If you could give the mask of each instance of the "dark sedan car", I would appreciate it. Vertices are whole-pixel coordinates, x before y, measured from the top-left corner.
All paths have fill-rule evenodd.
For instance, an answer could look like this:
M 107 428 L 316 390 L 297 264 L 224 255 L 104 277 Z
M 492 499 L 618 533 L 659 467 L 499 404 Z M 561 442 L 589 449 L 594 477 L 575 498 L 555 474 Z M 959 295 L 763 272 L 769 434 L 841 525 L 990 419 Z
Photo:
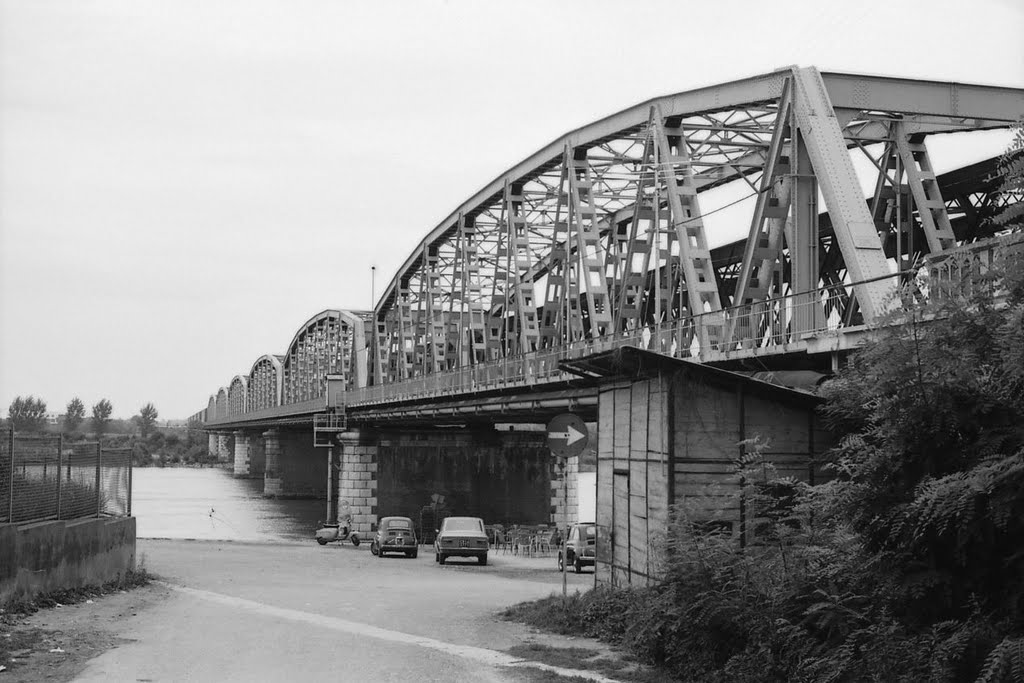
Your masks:
M 402 553 L 409 557 L 414 558 L 418 556 L 418 545 L 412 520 L 407 517 L 392 516 L 382 518 L 370 546 L 371 552 L 381 558 L 387 553 Z
M 595 566 L 595 553 L 597 528 L 595 523 L 576 523 L 571 528 L 565 546 L 565 552 L 569 565 L 574 568 L 575 573 L 581 573 L 583 566 Z M 558 567 L 561 572 L 563 568 L 562 549 L 558 553 Z
M 441 564 L 445 564 L 447 558 L 452 556 L 465 557 L 476 557 L 480 565 L 487 565 L 489 543 L 482 519 L 474 517 L 447 517 L 442 523 L 435 542 L 435 560 Z

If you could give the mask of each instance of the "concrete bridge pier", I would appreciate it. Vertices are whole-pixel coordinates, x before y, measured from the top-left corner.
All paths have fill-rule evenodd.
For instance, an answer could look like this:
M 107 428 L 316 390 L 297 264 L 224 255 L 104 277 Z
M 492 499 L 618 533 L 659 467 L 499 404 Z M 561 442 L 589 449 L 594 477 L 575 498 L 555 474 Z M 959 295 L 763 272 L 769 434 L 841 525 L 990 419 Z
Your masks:
M 280 466 L 281 454 L 280 429 L 271 429 L 263 433 L 265 458 L 264 487 L 263 496 L 268 497 L 277 497 L 283 491 Z
M 235 477 L 248 477 L 250 474 L 250 443 L 252 440 L 248 432 L 242 430 L 234 431 L 233 473 Z
M 314 447 L 312 435 L 308 430 L 270 429 L 263 433 L 264 497 L 293 498 L 324 498 L 327 490 L 323 474 L 326 449 Z
M 218 438 L 217 434 L 213 432 L 208 432 L 208 455 L 212 457 L 216 457 L 218 450 Z
M 229 434 L 219 433 L 217 437 L 218 444 L 216 453 L 218 461 L 223 462 L 228 462 L 232 459 L 233 455 L 230 441 L 231 437 Z
M 247 476 L 251 478 L 258 478 L 263 479 L 265 476 L 265 464 L 266 460 L 265 451 L 265 441 L 261 432 L 257 431 L 248 431 L 248 471 Z
M 339 445 L 332 449 L 332 461 L 328 466 L 337 470 L 337 478 L 333 470 L 329 472 L 329 496 L 334 514 L 328 516 L 336 517 L 337 503 L 347 503 L 352 516 L 352 529 L 368 536 L 376 527 L 378 509 L 377 488 L 377 461 L 378 439 L 376 434 L 367 430 L 354 430 L 337 434 L 336 441 Z

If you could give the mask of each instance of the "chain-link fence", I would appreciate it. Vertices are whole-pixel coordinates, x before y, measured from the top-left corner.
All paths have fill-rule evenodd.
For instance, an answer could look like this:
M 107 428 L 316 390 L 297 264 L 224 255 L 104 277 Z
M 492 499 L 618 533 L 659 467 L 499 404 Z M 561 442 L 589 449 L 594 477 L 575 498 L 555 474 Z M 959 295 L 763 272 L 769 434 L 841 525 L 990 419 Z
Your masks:
M 23 436 L 6 429 L 0 435 L 0 523 L 25 523 L 46 520 L 109 516 L 131 516 L 132 449 L 111 449 L 94 442 L 66 444 L 61 436 Z

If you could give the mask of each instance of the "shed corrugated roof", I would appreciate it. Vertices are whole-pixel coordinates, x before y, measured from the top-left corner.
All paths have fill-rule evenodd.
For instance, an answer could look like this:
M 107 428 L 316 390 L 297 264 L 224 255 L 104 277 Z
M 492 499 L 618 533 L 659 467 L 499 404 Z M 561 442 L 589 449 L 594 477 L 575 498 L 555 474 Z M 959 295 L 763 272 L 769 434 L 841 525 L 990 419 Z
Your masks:
M 761 380 L 746 374 L 730 371 L 685 359 L 681 359 L 629 346 L 625 346 L 613 350 L 596 353 L 582 358 L 562 361 L 559 365 L 564 370 L 583 377 L 600 381 L 616 381 L 654 377 L 665 371 L 680 372 L 705 381 L 741 385 L 750 391 L 796 402 L 810 403 L 816 405 L 825 400 L 814 394 Z

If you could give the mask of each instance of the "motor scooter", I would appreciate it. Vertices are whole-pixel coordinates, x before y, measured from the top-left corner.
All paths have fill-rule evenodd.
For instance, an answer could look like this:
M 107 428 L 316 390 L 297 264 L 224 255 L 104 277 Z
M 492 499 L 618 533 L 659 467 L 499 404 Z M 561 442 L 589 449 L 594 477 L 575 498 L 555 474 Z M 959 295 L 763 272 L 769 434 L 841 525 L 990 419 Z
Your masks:
M 331 542 L 342 542 L 348 539 L 354 547 L 359 547 L 361 540 L 357 532 L 351 531 L 352 517 L 348 502 L 343 500 L 339 504 L 337 523 L 324 523 L 315 531 L 315 539 L 321 546 Z
M 358 547 L 361 541 L 357 532 L 351 531 L 348 523 L 328 524 L 323 524 L 315 533 L 316 540 L 321 546 L 334 541 L 342 542 L 349 539 L 353 546 Z

